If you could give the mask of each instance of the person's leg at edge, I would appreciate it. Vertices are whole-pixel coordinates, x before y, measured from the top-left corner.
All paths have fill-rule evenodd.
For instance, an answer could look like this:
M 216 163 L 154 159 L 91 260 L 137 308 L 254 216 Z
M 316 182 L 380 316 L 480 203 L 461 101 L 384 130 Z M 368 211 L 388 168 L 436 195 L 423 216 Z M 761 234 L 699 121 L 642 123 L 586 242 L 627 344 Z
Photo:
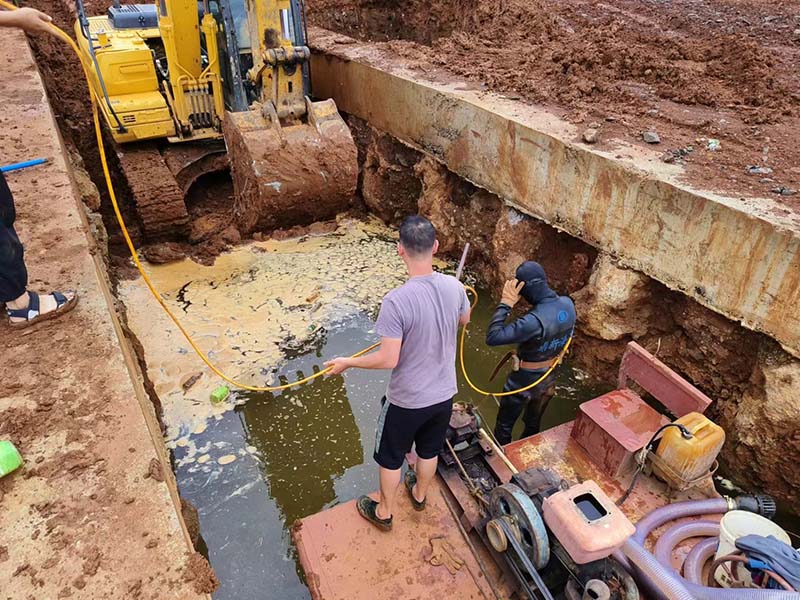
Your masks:
M 396 495 L 401 479 L 401 469 L 388 469 L 384 467 L 379 467 L 380 483 L 380 500 L 376 508 L 376 515 L 382 519 L 388 519 L 393 516 L 393 512 Z
M 8 186 L 4 176 L 0 173 L 0 303 L 4 303 L 8 309 L 15 310 L 27 309 L 31 301 L 27 291 L 28 275 L 24 259 L 24 250 L 15 230 L 14 225 L 16 216 L 13 196 Z M 54 310 L 58 307 L 56 299 L 50 294 L 39 295 L 39 314 L 45 314 Z M 65 296 L 70 299 L 75 295 L 70 292 L 65 292 Z M 24 318 L 11 318 L 12 322 L 24 321 Z
M 28 299 L 26 291 L 28 276 L 24 261 L 24 252 L 23 247 L 14 229 L 15 213 L 13 198 L 4 177 L 0 174 L 0 302 L 5 303 L 10 309 L 21 309 L 27 306 Z
M 385 397 L 381 400 L 382 410 L 378 420 L 374 458 L 379 467 L 380 499 L 375 507 L 375 517 L 385 520 L 392 517 L 395 504 L 396 492 L 401 480 L 402 467 L 406 453 L 410 451 L 413 443 L 414 427 L 411 418 L 413 411 L 390 404 Z

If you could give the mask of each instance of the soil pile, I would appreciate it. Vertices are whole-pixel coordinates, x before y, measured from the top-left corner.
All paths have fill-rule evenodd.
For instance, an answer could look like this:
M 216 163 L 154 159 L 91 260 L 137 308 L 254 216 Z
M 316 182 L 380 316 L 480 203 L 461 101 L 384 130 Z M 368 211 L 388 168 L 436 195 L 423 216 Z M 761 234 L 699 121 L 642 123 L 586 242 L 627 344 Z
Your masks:
M 781 194 L 789 203 L 799 195 L 786 195 L 800 187 L 800 155 L 795 138 L 800 130 L 800 2 L 787 2 L 708 0 L 676 2 L 617 0 L 602 2 L 591 0 L 439 0 L 430 4 L 414 1 L 397 10 L 392 1 L 336 3 L 320 0 L 310 3 L 309 13 L 312 23 L 363 39 L 385 42 L 389 50 L 407 59 L 410 65 L 428 69 L 433 65 L 514 98 L 547 105 L 574 123 L 597 121 L 602 128 L 600 139 L 623 138 L 642 144 L 642 131 L 657 130 L 665 148 L 665 160 L 685 162 L 696 179 L 720 189 L 750 195 Z M 708 139 L 722 140 L 722 151 L 706 152 Z M 748 172 L 747 166 L 768 166 L 771 172 Z

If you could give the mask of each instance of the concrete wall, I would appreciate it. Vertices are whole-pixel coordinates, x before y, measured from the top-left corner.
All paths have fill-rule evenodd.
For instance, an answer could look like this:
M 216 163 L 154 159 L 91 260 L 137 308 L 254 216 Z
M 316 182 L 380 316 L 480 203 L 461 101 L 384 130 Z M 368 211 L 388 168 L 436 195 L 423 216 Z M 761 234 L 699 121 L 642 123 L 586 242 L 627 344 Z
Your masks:
M 426 81 L 404 69 L 395 58 L 367 45 L 316 28 L 312 33 L 316 51 L 312 68 L 315 95 L 334 98 L 341 110 L 369 121 L 372 125 L 432 155 L 457 174 L 503 198 L 509 204 L 617 257 L 621 265 L 636 269 L 753 330 L 769 334 L 793 354 L 800 357 L 800 257 L 800 218 L 796 215 L 780 216 L 785 213 L 773 200 L 745 201 L 694 190 L 676 181 L 680 168 L 661 163 L 656 156 L 632 149 L 624 159 L 574 143 L 578 132 L 556 117 L 535 108 L 491 94 L 465 89 L 464 84 Z

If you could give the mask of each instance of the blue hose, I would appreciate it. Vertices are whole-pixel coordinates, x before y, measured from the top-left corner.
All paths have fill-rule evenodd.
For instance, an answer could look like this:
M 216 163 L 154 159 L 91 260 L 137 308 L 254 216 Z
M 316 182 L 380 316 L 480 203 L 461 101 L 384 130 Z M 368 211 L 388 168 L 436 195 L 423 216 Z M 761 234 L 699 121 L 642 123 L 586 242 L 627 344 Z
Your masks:
M 41 164 L 45 163 L 48 160 L 44 158 L 40 158 L 14 163 L 0 167 L 0 172 L 4 173 L 22 169 Z

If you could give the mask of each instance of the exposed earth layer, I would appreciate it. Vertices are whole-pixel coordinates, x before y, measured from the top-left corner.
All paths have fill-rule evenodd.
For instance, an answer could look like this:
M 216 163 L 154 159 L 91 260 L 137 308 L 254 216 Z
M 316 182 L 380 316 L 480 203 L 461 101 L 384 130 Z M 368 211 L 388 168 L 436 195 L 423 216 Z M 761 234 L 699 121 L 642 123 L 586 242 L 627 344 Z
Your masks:
M 473 81 L 477 87 L 547 107 L 566 120 L 586 127 L 586 138 L 601 147 L 613 148 L 615 139 L 645 145 L 644 134 L 655 133 L 665 161 L 685 164 L 687 180 L 698 187 L 737 196 L 778 196 L 789 209 L 800 208 L 800 143 L 800 3 L 796 1 L 777 3 L 767 0 L 684 0 L 676 2 L 625 0 L 437 0 L 433 2 L 350 1 L 309 0 L 310 23 L 364 40 L 370 40 L 407 60 L 409 66 L 429 74 L 433 68 Z

